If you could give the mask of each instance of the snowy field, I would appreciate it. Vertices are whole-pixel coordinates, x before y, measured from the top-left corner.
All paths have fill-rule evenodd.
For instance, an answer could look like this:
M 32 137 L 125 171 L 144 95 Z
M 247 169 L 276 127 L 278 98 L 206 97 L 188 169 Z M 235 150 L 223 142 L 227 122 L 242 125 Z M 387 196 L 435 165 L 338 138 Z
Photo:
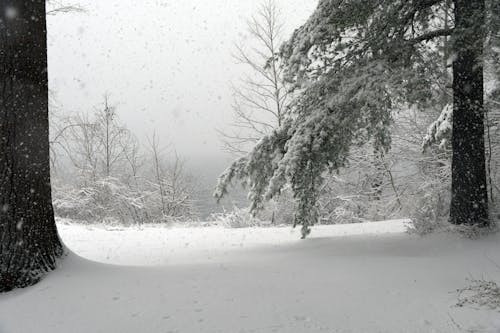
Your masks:
M 419 238 L 406 234 L 403 220 L 362 224 L 315 227 L 309 239 L 299 241 L 299 230 L 280 228 L 225 229 L 216 227 L 198 228 L 172 228 L 150 227 L 126 229 L 115 229 L 59 223 L 61 236 L 73 253 L 62 262 L 60 269 L 34 287 L 0 296 L 0 333 L 49 332 L 118 332 L 122 333 L 153 332 L 284 332 L 500 332 L 500 309 L 487 309 L 483 307 L 457 306 L 457 290 L 468 285 L 468 279 L 482 279 L 500 282 L 500 236 L 496 235 L 480 240 L 465 240 L 456 235 L 440 234 Z
M 174 264 L 178 265 L 198 263 L 206 264 L 212 262 L 238 261 L 243 257 L 250 259 L 252 250 L 269 248 L 269 254 L 276 250 L 303 243 L 301 238 L 300 228 L 283 227 L 279 228 L 246 228 L 242 229 L 219 227 L 193 228 L 184 228 L 180 227 L 168 228 L 156 225 L 137 228 L 104 228 L 100 226 L 89 226 L 59 223 L 58 226 L 61 236 L 68 247 L 80 256 L 89 260 L 118 265 L 151 266 Z M 389 222 L 331 226 L 316 226 L 311 239 L 318 238 L 349 236 L 368 234 L 401 233 L 405 231 L 404 221 L 389 221 Z

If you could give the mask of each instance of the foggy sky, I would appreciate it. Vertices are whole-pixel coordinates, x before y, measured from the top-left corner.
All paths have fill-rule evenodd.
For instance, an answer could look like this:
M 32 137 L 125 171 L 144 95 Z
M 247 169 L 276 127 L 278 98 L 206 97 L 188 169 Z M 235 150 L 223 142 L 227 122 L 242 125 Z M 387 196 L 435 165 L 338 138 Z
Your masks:
M 236 82 L 242 69 L 231 56 L 234 43 L 246 39 L 245 20 L 255 12 L 257 0 L 78 0 L 87 11 L 83 14 L 62 14 L 48 18 L 50 88 L 54 93 L 58 107 L 65 112 L 90 112 L 101 103 L 104 94 L 108 93 L 122 121 L 144 142 L 145 137 L 156 131 L 166 145 L 169 141 L 181 155 L 188 157 L 223 154 L 215 128 L 224 129 L 231 120 L 231 96 L 230 81 Z M 316 5 L 317 0 L 280 0 L 279 4 L 286 20 L 285 32 L 290 33 L 307 19 Z

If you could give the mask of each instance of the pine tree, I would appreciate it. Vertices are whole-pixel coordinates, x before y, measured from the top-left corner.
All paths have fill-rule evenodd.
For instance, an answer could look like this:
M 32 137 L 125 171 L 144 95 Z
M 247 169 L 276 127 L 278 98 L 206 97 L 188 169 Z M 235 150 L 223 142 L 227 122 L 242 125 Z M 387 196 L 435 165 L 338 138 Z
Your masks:
M 0 114 L 0 291 L 6 291 L 35 284 L 47 272 L 56 268 L 56 259 L 62 255 L 63 250 L 56 228 L 51 200 L 49 148 L 47 50 L 45 0 L 1 0 L 0 5 L 0 71 L 1 75 Z
M 487 225 L 487 195 L 484 147 L 481 62 L 484 38 L 492 32 L 485 30 L 484 18 L 486 11 L 483 0 L 455 1 L 453 6 L 447 0 L 384 0 L 380 1 L 348 0 L 321 0 L 316 10 L 305 24 L 297 30 L 280 51 L 286 67 L 288 80 L 295 86 L 299 96 L 293 103 L 291 115 L 280 128 L 261 140 L 250 154 L 235 162 L 221 177 L 216 193 L 217 198 L 223 196 L 232 180 L 239 178 L 249 185 L 254 210 L 259 209 L 263 201 L 279 194 L 283 187 L 290 184 L 299 203 L 295 223 L 303 225 L 303 236 L 309 234 L 309 226 L 317 221 L 316 205 L 317 192 L 326 173 L 336 170 L 347 165 L 350 147 L 371 142 L 382 155 L 391 145 L 390 126 L 394 112 L 412 107 L 423 109 L 432 105 L 440 105 L 451 83 L 442 59 L 448 54 L 453 58 L 455 111 L 463 116 L 454 117 L 454 159 L 453 176 L 454 190 L 451 217 L 453 223 Z M 451 11 L 454 7 L 455 25 Z

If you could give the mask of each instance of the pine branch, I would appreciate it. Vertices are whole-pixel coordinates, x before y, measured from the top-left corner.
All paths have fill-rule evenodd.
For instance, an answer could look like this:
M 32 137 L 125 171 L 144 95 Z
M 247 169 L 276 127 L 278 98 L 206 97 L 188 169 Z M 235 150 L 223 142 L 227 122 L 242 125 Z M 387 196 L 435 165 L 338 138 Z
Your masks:
M 443 28 L 445 29 L 441 29 L 429 32 L 409 40 L 406 41 L 410 43 L 411 44 L 417 44 L 423 42 L 428 41 L 437 37 L 440 37 L 449 36 L 453 33 L 454 29 L 452 28 Z

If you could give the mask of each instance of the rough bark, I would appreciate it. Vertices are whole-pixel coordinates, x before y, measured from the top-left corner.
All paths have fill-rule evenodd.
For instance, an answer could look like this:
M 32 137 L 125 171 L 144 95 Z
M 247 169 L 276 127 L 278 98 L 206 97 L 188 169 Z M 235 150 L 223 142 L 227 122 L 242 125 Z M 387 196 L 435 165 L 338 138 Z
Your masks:
M 0 292 L 28 286 L 34 284 L 47 272 L 55 268 L 57 257 L 62 255 L 63 251 L 56 228 L 51 199 L 49 147 L 47 53 L 45 6 L 45 0 L 0 0 L 0 168 Z
M 453 149 L 452 172 L 452 198 L 450 214 L 450 223 L 484 226 L 488 225 L 488 199 L 485 157 L 484 122 L 483 53 L 483 46 L 485 38 L 485 0 L 454 0 L 455 12 L 454 51 L 453 73 L 454 77 L 453 87 L 454 99 L 453 135 L 452 143 Z

